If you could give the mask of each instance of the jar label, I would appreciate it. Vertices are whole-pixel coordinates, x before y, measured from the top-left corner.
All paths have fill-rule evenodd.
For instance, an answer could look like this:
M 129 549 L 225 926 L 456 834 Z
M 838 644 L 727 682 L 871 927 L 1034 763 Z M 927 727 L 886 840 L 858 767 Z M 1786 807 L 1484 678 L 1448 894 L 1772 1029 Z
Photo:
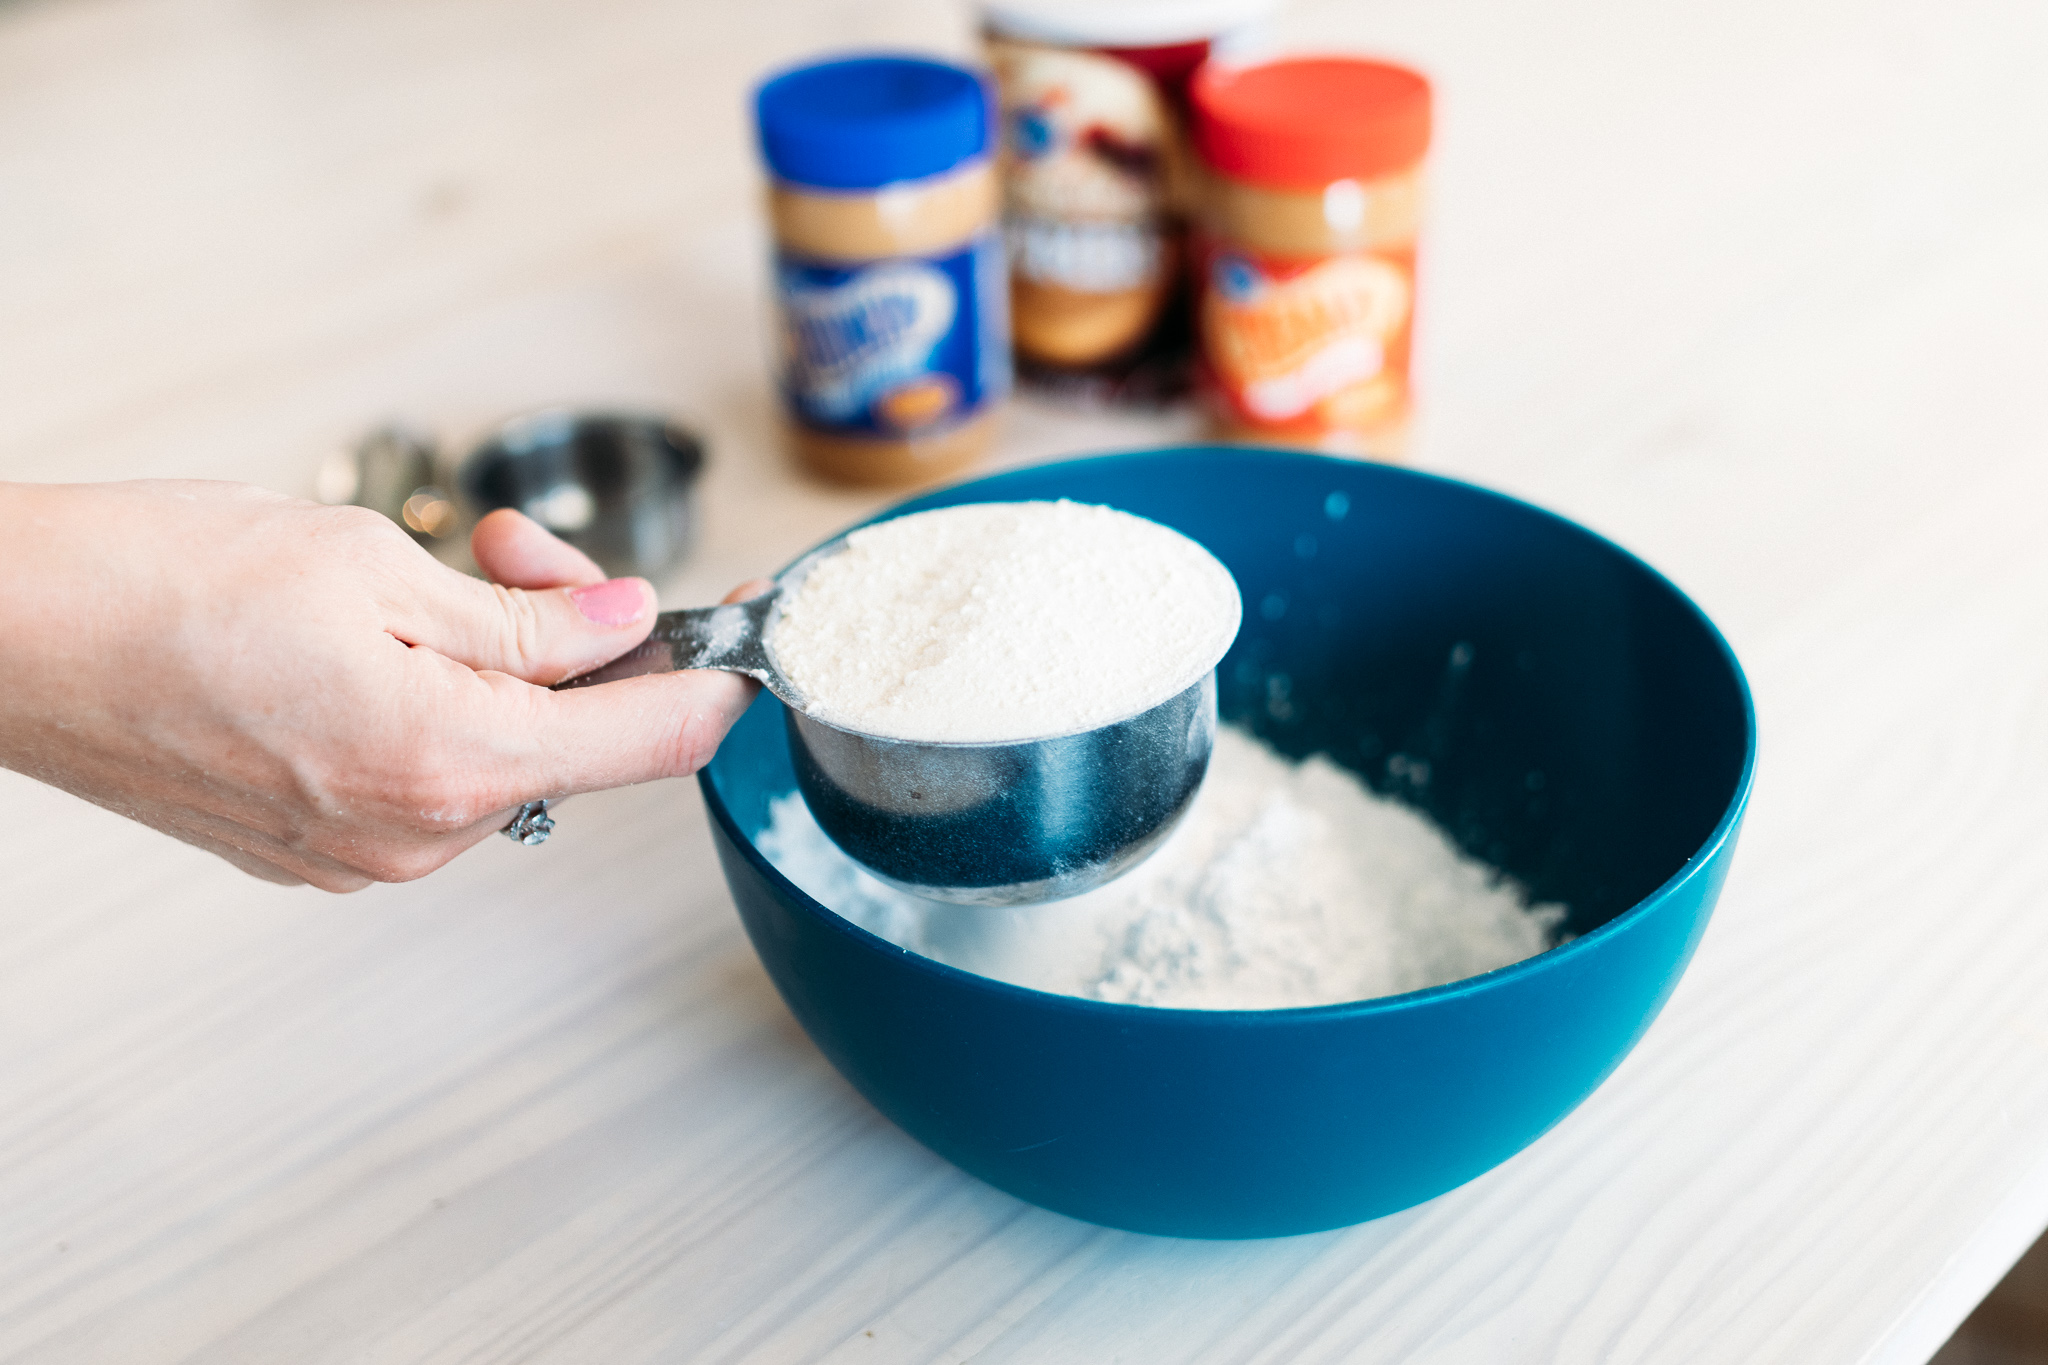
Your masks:
M 991 36 L 987 47 L 1001 102 L 1002 135 L 998 159 L 1014 284 L 1015 342 L 1028 376 L 1042 383 L 1093 375 L 1112 393 L 1168 392 L 1184 382 L 1192 346 L 1183 213 L 1190 200 L 1192 162 L 1176 107 L 1177 92 L 1207 46 L 1184 44 L 1185 70 L 1155 69 L 1110 53 Z
M 942 256 L 897 258 L 848 266 L 778 251 L 776 265 L 784 394 L 792 414 L 808 426 L 835 433 L 900 438 L 955 425 L 1007 390 L 1009 367 L 1004 269 L 1000 237 L 988 232 L 957 252 Z
M 1413 295 L 1412 255 L 1356 253 L 1302 261 L 1278 260 L 1240 249 L 1211 246 L 1205 253 L 1200 321 L 1203 349 L 1215 387 L 1237 416 L 1250 424 L 1305 431 L 1366 429 L 1398 421 L 1406 409 L 1408 347 Z
M 1187 173 L 1186 159 L 1174 118 L 1157 83 L 1141 69 L 1106 54 L 996 38 L 988 46 L 1001 98 L 1003 127 L 1000 161 L 1007 216 L 1055 221 L 1138 224 L 1150 222 L 1180 207 Z
M 1073 222 L 1013 217 L 1005 222 L 1013 272 L 1023 279 L 1082 293 L 1114 293 L 1153 288 L 1161 282 L 1168 265 L 1162 231 L 1154 224 Z

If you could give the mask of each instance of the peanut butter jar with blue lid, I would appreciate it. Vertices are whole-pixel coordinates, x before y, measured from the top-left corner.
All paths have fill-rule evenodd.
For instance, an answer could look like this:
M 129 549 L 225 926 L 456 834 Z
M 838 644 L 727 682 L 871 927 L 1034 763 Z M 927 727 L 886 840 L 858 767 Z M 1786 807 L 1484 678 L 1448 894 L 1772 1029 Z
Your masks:
M 873 485 L 912 485 L 949 477 L 983 455 L 1011 385 L 1007 274 L 998 222 L 991 90 L 975 71 L 919 56 L 862 55 L 821 62 L 777 74 L 759 87 L 754 104 L 761 152 L 770 174 L 769 211 L 775 239 L 774 290 L 778 337 L 778 379 L 791 449 L 806 470 L 836 481 Z

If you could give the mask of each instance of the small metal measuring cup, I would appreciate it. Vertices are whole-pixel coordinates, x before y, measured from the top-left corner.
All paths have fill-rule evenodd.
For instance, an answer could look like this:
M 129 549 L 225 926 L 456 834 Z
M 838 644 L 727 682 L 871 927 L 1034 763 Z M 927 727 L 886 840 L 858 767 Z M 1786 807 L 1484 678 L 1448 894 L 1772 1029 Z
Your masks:
M 478 515 L 500 507 L 515 507 L 590 556 L 608 575 L 657 575 L 678 562 L 694 534 L 692 485 L 704 460 L 702 442 L 684 427 L 655 414 L 550 408 L 508 421 L 464 460 L 456 479 L 463 500 Z
M 848 854 L 885 882 L 912 894 L 948 902 L 992 907 L 1062 900 L 1106 883 L 1147 856 L 1184 815 L 1207 769 L 1218 721 L 1214 671 L 1179 694 L 1136 715 L 1080 733 L 1030 740 L 982 743 L 905 741 L 841 728 L 806 714 L 804 698 L 775 663 L 772 638 L 782 602 L 816 563 L 843 548 L 842 536 L 786 570 L 769 592 L 744 603 L 661 613 L 648 640 L 617 661 L 559 686 L 569 689 L 658 672 L 707 667 L 748 674 L 785 703 L 789 742 L 798 785 L 821 828 Z
M 519 509 L 592 557 L 607 574 L 657 577 L 677 565 L 689 547 L 695 528 L 693 486 L 705 459 L 703 441 L 681 424 L 657 413 L 555 408 L 540 410 L 502 423 L 464 459 L 452 482 L 442 477 L 443 462 L 433 437 L 401 424 L 373 428 L 351 449 L 335 452 L 316 473 L 317 493 L 323 503 L 365 506 L 388 516 L 447 562 L 474 569 L 461 546 L 476 519 L 502 506 Z

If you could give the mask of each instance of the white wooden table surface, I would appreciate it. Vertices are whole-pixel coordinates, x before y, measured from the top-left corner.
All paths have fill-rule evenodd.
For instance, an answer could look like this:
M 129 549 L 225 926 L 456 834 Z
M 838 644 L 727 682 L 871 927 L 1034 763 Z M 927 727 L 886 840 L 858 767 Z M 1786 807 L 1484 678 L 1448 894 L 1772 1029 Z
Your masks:
M 26 1362 L 1256 1361 L 1922 1361 L 2048 1220 L 2048 78 L 2048 6 L 1891 0 L 1303 1 L 1284 24 L 1290 41 L 1391 51 L 1435 73 L 1442 107 L 1425 281 L 1420 464 L 1525 494 L 1614 536 L 1669 572 L 1724 625 L 1752 675 L 1764 737 L 1754 807 L 1726 896 L 1689 976 L 1643 1045 L 1583 1109 L 1506 1166 L 1419 1209 L 1346 1231 L 1263 1243 L 1195 1244 L 1103 1231 L 1023 1205 L 956 1172 L 872 1113 L 794 1027 L 749 952 L 713 862 L 694 785 L 678 782 L 576 800 L 544 851 L 494 840 L 428 881 L 339 899 L 283 890 L 10 773 L 0 783 L 0 1360 Z M 876 505 L 795 481 L 769 442 L 762 243 L 743 92 L 767 65 L 837 45 L 969 46 L 967 20 L 941 0 L 5 0 L 0 3 L 0 478 L 214 475 L 304 492 L 317 459 L 375 419 L 404 414 L 461 440 L 495 417 L 551 399 L 648 401 L 696 414 L 715 439 L 705 543 L 665 596 L 703 601 Z M 1024 410 L 998 458 L 1006 463 L 1177 436 L 1187 423 Z

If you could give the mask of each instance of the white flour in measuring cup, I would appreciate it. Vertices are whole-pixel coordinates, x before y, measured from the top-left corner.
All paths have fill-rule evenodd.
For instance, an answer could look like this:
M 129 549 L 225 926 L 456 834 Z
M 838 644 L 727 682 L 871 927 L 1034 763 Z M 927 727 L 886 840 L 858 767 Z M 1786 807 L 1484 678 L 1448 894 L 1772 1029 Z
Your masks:
M 1004 742 L 1073 734 L 1128 718 L 1184 692 L 1213 668 L 1234 639 L 1242 616 L 1238 591 L 1228 570 L 1196 542 L 1166 527 L 1111 508 L 1061 501 L 969 504 L 892 519 L 852 532 L 843 550 L 817 563 L 783 603 L 768 644 L 784 674 L 806 699 L 805 712 L 831 724 L 872 735 L 925 742 Z

